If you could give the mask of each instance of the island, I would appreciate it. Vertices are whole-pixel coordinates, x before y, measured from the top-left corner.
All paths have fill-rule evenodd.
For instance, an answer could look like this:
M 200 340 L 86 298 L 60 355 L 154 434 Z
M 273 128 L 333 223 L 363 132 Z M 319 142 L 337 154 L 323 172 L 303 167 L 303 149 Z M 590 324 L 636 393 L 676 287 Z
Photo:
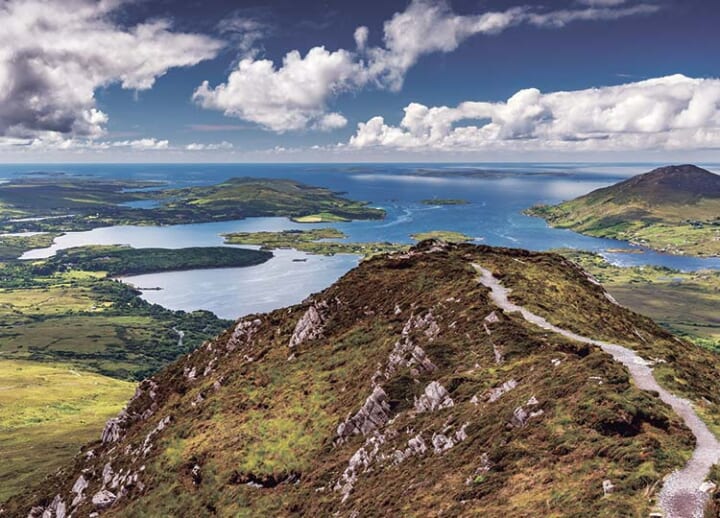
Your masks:
M 108 276 L 114 277 L 183 270 L 219 268 L 242 267 L 258 265 L 272 258 L 272 252 L 218 246 L 214 247 L 191 247 L 179 249 L 148 248 L 138 249 L 127 246 L 111 245 L 109 246 L 88 246 L 71 248 L 58 251 L 55 255 L 45 261 L 43 266 L 37 266 L 36 271 L 73 270 L 96 272 L 106 272 Z
M 462 233 L 453 231 L 435 230 L 436 231 L 431 231 L 416 233 L 411 235 L 412 239 L 419 241 L 430 239 L 436 239 L 451 243 L 459 243 L 472 241 L 474 238 Z
M 157 182 L 126 180 L 106 180 L 68 175 L 36 175 L 14 179 L 0 185 L 0 232 L 8 233 L 31 232 L 58 232 L 77 231 L 112 225 L 167 225 L 236 220 L 251 217 L 282 216 L 304 223 L 331 222 L 385 218 L 385 211 L 372 207 L 365 202 L 350 200 L 326 188 L 313 186 L 292 180 L 247 178 L 232 178 L 216 185 L 173 188 Z
M 667 253 L 703 256 L 720 256 L 720 176 L 693 165 L 680 165 L 659 168 L 608 187 L 599 189 L 581 197 L 552 206 L 544 205 L 527 209 L 526 214 L 544 218 L 551 226 L 570 229 L 591 236 L 623 240 Z
M 437 206 L 441 206 L 445 205 L 449 206 L 464 205 L 469 204 L 469 201 L 463 199 L 445 198 L 435 198 L 431 199 L 424 199 L 420 202 L 425 205 Z
M 259 245 L 262 249 L 267 250 L 282 248 L 292 248 L 303 252 L 320 255 L 353 254 L 360 255 L 367 258 L 380 254 L 407 250 L 409 245 L 397 243 L 383 242 L 339 242 L 330 240 L 347 238 L 346 234 L 334 228 L 321 228 L 306 230 L 291 230 L 276 232 L 243 232 L 224 234 L 225 243 L 239 245 Z

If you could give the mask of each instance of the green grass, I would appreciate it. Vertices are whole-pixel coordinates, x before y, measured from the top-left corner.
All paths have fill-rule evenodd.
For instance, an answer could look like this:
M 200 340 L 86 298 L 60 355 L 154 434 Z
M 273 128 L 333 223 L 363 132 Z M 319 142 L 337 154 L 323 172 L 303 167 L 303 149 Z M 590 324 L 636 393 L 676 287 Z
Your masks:
M 81 445 L 98 438 L 106 420 L 117 414 L 134 391 L 134 384 L 77 369 L 71 365 L 42 363 L 10 360 L 0 360 L 0 459 L 0 501 L 28 486 L 39 482 L 44 476 L 70 461 Z
M 416 233 L 411 235 L 412 239 L 419 241 L 430 239 L 439 239 L 448 242 L 457 243 L 471 241 L 473 238 L 465 234 L 458 232 L 451 231 L 435 230 L 437 231 L 432 231 Z
M 579 264 L 599 280 L 603 285 L 619 303 L 653 319 L 677 335 L 704 347 L 720 352 L 720 315 L 717 310 L 720 305 L 720 272 L 710 271 L 683 272 L 661 267 L 644 266 L 624 268 L 611 265 L 600 256 L 590 253 L 565 250 L 559 251 Z

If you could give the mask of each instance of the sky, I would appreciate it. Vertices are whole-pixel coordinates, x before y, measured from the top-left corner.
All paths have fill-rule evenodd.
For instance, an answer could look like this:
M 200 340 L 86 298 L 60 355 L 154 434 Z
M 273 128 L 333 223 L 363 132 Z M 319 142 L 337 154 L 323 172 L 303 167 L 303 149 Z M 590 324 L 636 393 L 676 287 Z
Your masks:
M 549 0 L 545 2 L 502 0 L 366 0 L 361 2 L 308 0 L 0 0 L 0 162 L 145 162 L 572 161 L 720 161 L 720 30 L 720 3 L 716 0 Z

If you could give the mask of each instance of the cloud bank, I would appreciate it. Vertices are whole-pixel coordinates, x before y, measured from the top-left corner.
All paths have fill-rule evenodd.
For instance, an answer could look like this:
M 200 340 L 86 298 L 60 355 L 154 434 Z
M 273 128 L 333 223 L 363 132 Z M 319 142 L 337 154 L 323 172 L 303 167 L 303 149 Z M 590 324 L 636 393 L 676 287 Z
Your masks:
M 330 130 L 343 127 L 347 122 L 344 116 L 329 109 L 330 102 L 343 92 L 356 91 L 368 86 L 397 91 L 401 89 L 407 72 L 424 54 L 452 52 L 470 37 L 481 34 L 493 35 L 521 24 L 545 28 L 559 28 L 576 21 L 609 20 L 655 12 L 659 7 L 651 4 L 628 6 L 607 0 L 585 1 L 586 5 L 573 9 L 541 12 L 528 7 L 519 7 L 474 15 L 457 15 L 445 1 L 412 0 L 405 11 L 394 14 L 383 26 L 383 47 L 368 47 L 369 31 L 368 27 L 359 27 L 354 31 L 355 49 L 330 51 L 322 46 L 313 47 L 304 56 L 297 50 L 289 51 L 278 68 L 272 61 L 248 56 L 240 61 L 225 82 L 213 87 L 207 80 L 196 89 L 193 98 L 200 106 L 255 123 L 266 129 L 280 133 L 287 131 L 306 129 Z
M 615 86 L 573 91 L 543 93 L 534 88 L 521 90 L 504 102 L 465 102 L 455 107 L 429 107 L 413 102 L 404 109 L 405 115 L 397 127 L 388 124 L 378 115 L 359 125 L 356 133 L 349 141 L 350 148 L 388 148 L 406 150 L 541 150 L 580 151 L 654 149 L 693 149 L 720 148 L 720 79 L 700 79 L 675 75 Z
M 96 137 L 102 133 L 109 117 L 96 107 L 95 90 L 117 82 L 125 89 L 144 90 L 152 87 L 156 79 L 172 68 L 190 66 L 215 56 L 222 46 L 220 42 L 203 35 L 173 32 L 169 20 L 155 20 L 129 27 L 122 26 L 112 17 L 123 4 L 123 0 L 6 0 L 0 4 L 0 129 L 0 136 L 15 140 L 42 138 L 53 140 L 59 137 Z

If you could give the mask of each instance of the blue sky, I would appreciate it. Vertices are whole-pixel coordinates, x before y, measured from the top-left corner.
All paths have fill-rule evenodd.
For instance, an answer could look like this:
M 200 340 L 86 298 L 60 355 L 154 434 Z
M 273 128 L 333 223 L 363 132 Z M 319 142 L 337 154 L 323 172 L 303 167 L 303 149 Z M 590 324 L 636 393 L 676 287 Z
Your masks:
M 557 0 L 538 3 L 487 0 L 348 2 L 281 0 L 258 2 L 237 1 L 7 0 L 0 8 L 0 26 L 11 28 L 0 34 L 0 161 L 155 161 L 570 160 L 720 160 L 720 83 L 716 60 L 720 44 L 720 2 L 712 0 Z

